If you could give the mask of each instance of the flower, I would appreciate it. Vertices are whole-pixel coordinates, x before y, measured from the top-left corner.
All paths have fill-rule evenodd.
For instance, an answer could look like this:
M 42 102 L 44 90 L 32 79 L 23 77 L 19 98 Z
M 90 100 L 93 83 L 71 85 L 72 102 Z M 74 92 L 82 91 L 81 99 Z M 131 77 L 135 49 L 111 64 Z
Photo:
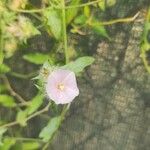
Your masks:
M 69 70 L 59 69 L 58 70 L 54 70 L 48 77 L 46 86 L 46 90 L 47 94 L 51 100 L 52 100 L 57 104 L 63 104 L 70 103 L 75 97 L 79 95 L 79 89 L 78 89 L 76 80 L 75 73 Z

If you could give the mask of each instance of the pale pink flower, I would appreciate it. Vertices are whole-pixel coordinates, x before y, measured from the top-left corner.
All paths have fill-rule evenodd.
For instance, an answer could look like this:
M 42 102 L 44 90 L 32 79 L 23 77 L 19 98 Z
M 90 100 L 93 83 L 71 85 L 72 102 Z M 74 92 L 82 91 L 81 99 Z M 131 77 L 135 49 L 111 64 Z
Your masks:
M 57 104 L 63 104 L 70 103 L 75 97 L 79 95 L 79 90 L 77 86 L 76 78 L 74 72 L 73 72 L 69 70 L 57 69 L 59 70 L 54 70 L 48 77 L 48 78 L 46 86 L 46 90 L 47 94 L 51 100 L 52 100 Z

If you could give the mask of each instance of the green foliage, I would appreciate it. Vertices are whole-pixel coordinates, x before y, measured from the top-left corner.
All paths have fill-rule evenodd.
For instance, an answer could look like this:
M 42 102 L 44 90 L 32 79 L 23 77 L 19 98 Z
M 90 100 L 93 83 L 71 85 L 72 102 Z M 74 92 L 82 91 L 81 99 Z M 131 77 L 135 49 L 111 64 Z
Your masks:
M 39 135 L 40 139 L 41 137 L 44 142 L 48 142 L 52 137 L 59 127 L 62 119 L 61 120 L 61 116 L 57 116 L 59 117 L 55 117 L 51 119 L 50 120 L 47 125 L 47 126 L 43 128 Z
M 6 85 L 0 84 L 0 94 L 7 91 L 7 89 Z
M 143 35 L 141 41 L 142 39 L 141 46 L 141 57 L 143 61 L 145 67 L 148 72 L 150 73 L 150 65 L 147 57 L 147 53 L 150 53 L 150 8 L 149 11 L 148 11 L 144 27 Z
M 4 128 L 0 127 L 0 146 L 2 146 L 3 145 L 2 140 L 3 135 L 7 130 L 7 128 Z
M 17 141 L 13 138 L 7 137 L 6 138 L 5 137 L 2 145 L 0 145 L 0 150 L 10 150 L 10 149 L 16 142 Z
M 105 11 L 105 2 L 106 4 L 105 0 L 101 0 L 98 4 L 98 5 L 102 11 Z
M 0 67 L 0 74 L 2 74 L 7 73 L 11 71 L 10 67 L 5 64 L 1 64 Z
M 92 24 L 94 25 L 91 25 L 94 32 L 99 35 L 107 38 L 110 39 L 108 34 L 104 26 L 95 24 L 96 25 Z
M 28 61 L 35 64 L 39 65 L 44 63 L 45 61 L 49 59 L 49 55 L 48 54 L 36 53 L 31 53 L 24 55 L 23 58 Z
M 49 10 L 45 10 L 43 13 L 44 19 L 45 19 L 45 23 L 47 27 L 48 31 L 50 31 L 56 39 L 60 39 L 62 34 L 62 22 L 61 15 L 60 11 L 53 9 L 47 9 Z
M 114 6 L 116 4 L 116 0 L 107 0 L 106 3 L 107 6 L 110 7 Z
M 0 104 L 5 107 L 11 107 L 9 108 L 14 107 L 16 106 L 15 99 L 12 97 L 8 95 L 2 94 L 0 94 Z
M 82 15 L 77 16 L 74 21 L 75 24 L 77 24 L 81 25 L 86 23 L 87 19 L 87 18 L 84 14 L 80 14 Z
M 4 56 L 2 49 L 0 49 L 0 67 L 3 62 Z
M 90 65 L 94 62 L 94 58 L 89 56 L 83 56 L 85 57 L 81 57 L 76 60 L 73 62 L 71 62 L 62 67 L 63 69 L 67 69 L 72 71 L 76 73 L 77 74 L 82 71 L 83 71 L 84 68 Z
M 72 21 L 77 14 L 79 10 L 79 8 L 70 8 L 72 9 L 67 9 L 66 14 L 66 21 L 67 25 Z M 72 0 L 70 4 L 70 6 L 79 5 L 81 1 L 82 0 Z
M 22 143 L 22 150 L 35 150 L 39 149 L 40 145 L 38 142 L 34 141 L 30 142 L 26 142 Z
M 26 121 L 28 120 L 26 120 L 29 115 L 33 113 L 41 106 L 43 101 L 44 95 L 40 93 L 38 93 L 31 101 L 28 107 L 23 111 L 19 111 L 17 115 L 17 118 L 16 119 L 18 123 L 19 121 L 20 125 L 25 126 L 26 125 Z
M 7 113 L 6 115 L 6 119 L 1 118 L 1 124 L 6 122 L 8 128 L 7 137 L 2 135 L 7 131 L 5 128 L 0 128 L 0 150 L 35 150 L 41 148 L 40 142 L 35 139 L 32 141 L 21 138 L 29 127 L 27 126 L 22 133 L 22 129 L 15 131 L 10 127 L 17 124 L 17 125 L 26 126 L 28 120 L 40 114 L 38 109 L 42 106 L 45 93 L 45 85 L 48 75 L 55 69 L 59 68 L 71 70 L 77 74 L 81 73 L 88 66 L 94 62 L 94 58 L 89 56 L 80 57 L 82 55 L 86 54 L 82 47 L 76 45 L 78 42 L 78 37 L 82 38 L 93 31 L 101 37 L 110 38 L 104 26 L 102 26 L 103 15 L 106 8 L 112 6 L 117 0 L 103 0 L 100 2 L 91 1 L 87 1 L 75 0 L 71 0 L 67 1 L 63 0 L 43 0 L 40 6 L 40 9 L 30 1 L 26 0 L 19 0 L 7 1 L 0 0 L 0 72 L 0 104 L 8 109 L 13 110 L 13 118 L 15 115 L 16 120 L 12 122 L 9 122 L 12 118 L 7 119 Z M 38 79 L 37 83 L 35 83 L 38 88 L 38 94 L 29 101 L 25 102 L 17 102 L 11 95 L 18 97 L 23 97 L 21 92 L 21 96 L 17 93 L 17 78 L 21 78 L 22 80 L 27 79 L 27 85 L 28 83 L 28 75 L 20 74 L 18 72 L 26 72 L 23 61 L 21 62 L 17 57 L 19 53 L 19 57 L 20 57 L 29 62 L 38 65 L 44 65 L 35 72 L 39 72 L 39 75 L 33 79 Z M 62 108 L 61 116 L 51 118 L 47 125 L 43 128 L 41 130 L 39 137 L 42 138 L 43 142 L 47 142 L 52 139 L 53 135 L 55 134 L 65 117 L 65 114 L 69 108 L 69 104 L 66 109 Z M 45 35 L 49 34 L 51 36 L 50 41 L 50 46 L 46 44 L 47 54 L 36 52 L 38 51 L 26 53 L 25 50 L 31 37 L 40 34 Z M 9 86 L 9 81 L 5 82 L 4 75 L 5 74 L 13 80 Z M 42 45 L 42 41 L 36 41 L 33 46 Z M 14 136 L 20 136 L 20 139 L 9 137 L 11 133 Z M 149 48 L 149 44 L 143 44 L 144 49 Z M 98 12 L 101 17 L 100 22 L 97 16 Z M 22 84 L 23 91 L 27 87 Z M 80 56 L 74 61 L 70 61 L 78 56 Z M 21 52 L 14 55 L 19 49 Z M 11 67 L 7 66 L 7 60 Z M 59 110 L 58 106 L 56 104 L 55 108 Z M 11 71 L 18 69 L 17 72 Z M 11 61 L 10 57 L 14 57 Z M 10 85 L 15 82 L 16 84 Z M 24 51 L 21 51 L 22 47 Z M 64 64 L 65 60 L 67 64 Z M 23 64 L 17 64 L 22 62 Z M 33 73 L 31 69 L 31 75 Z M 150 28 L 145 26 L 145 28 Z M 37 45 L 35 43 L 39 42 Z M 36 68 L 40 66 L 35 66 Z M 20 68 L 24 69 L 19 70 Z M 14 58 L 16 62 L 15 64 Z M 15 79 L 14 81 L 13 75 Z M 43 109 L 45 113 L 45 109 Z

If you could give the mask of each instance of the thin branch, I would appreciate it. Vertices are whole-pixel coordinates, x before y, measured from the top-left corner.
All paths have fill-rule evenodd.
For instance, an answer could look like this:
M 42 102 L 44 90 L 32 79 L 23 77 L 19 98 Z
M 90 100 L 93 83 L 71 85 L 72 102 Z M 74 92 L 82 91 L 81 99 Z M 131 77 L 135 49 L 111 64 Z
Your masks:
M 46 8 L 36 9 L 29 10 L 17 9 L 13 10 L 13 11 L 25 13 L 39 13 L 46 10 L 54 8 L 57 9 L 67 9 L 78 8 L 91 5 L 95 4 L 102 1 L 103 0 L 98 0 L 90 2 L 89 2 L 78 5 L 68 6 L 58 7 L 60 6 L 51 6 Z
M 18 137 L 11 137 L 14 139 L 20 141 L 34 141 L 43 143 L 44 142 L 40 139 L 36 138 L 30 138 Z
M 30 116 L 26 118 L 25 122 L 26 121 L 28 121 L 33 118 L 45 112 L 47 112 L 51 104 L 50 102 L 48 105 L 41 110 L 36 112 Z M 19 124 L 19 122 L 15 121 L 13 122 L 12 122 L 5 124 L 1 126 L 0 127 L 1 128 L 11 127 L 15 125 Z
M 104 21 L 99 23 L 93 24 L 91 25 L 110 25 L 118 23 L 125 23 L 134 21 L 138 16 L 139 16 L 140 12 L 138 12 L 132 17 L 126 18 L 122 18 L 108 21 Z
M 8 74 L 14 77 L 22 79 L 26 79 L 34 77 L 36 74 L 37 76 L 37 71 L 27 74 L 23 74 L 14 72 L 11 72 Z
M 20 103 L 24 103 L 27 101 L 23 99 L 19 94 L 14 91 L 9 82 L 8 78 L 4 75 L 1 76 L 1 77 L 3 80 L 8 90 L 12 96 L 17 97 L 15 98 L 19 100 L 18 101 L 22 102 Z

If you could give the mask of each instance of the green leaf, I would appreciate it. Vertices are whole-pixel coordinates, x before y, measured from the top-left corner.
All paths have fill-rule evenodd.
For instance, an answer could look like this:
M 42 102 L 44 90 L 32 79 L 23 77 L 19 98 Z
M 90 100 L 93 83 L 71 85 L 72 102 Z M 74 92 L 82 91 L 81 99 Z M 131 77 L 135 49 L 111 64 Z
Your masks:
M 26 126 L 26 120 L 28 113 L 26 110 L 24 111 L 19 111 L 17 114 L 16 120 L 20 125 L 25 126 Z
M 6 107 L 12 107 L 16 106 L 16 104 L 14 98 L 8 95 L 2 94 L 0 96 L 0 104 Z
M 4 55 L 2 50 L 0 48 L 0 67 L 3 62 L 4 56 Z
M 37 64 L 37 65 L 42 64 L 47 60 L 48 60 L 49 57 L 48 54 L 36 53 L 29 53 L 31 54 L 27 54 L 23 56 L 24 59 L 32 63 Z
M 79 8 L 73 8 L 71 9 L 67 9 L 66 12 L 66 21 L 67 25 L 72 21 L 77 14 L 79 10 Z M 70 6 L 72 6 L 79 5 L 81 1 L 82 0 L 72 0 L 70 4 Z
M 110 39 L 110 38 L 104 26 L 100 25 L 96 25 L 98 24 L 94 25 L 93 23 L 92 27 L 93 31 L 97 34 L 99 35 L 107 38 Z
M 81 57 L 76 60 L 73 62 L 71 62 L 62 67 L 63 69 L 67 69 L 72 71 L 76 73 L 76 74 L 82 71 L 83 71 L 84 68 L 90 65 L 94 62 L 94 58 L 89 56 L 83 56 L 85 57 Z
M 89 6 L 85 6 L 84 9 L 84 14 L 86 17 L 90 17 L 90 7 Z
M 40 145 L 38 142 L 31 141 L 33 142 L 26 142 L 22 143 L 22 150 L 35 150 L 39 149 Z
M 2 74 L 10 72 L 11 68 L 10 70 L 10 67 L 5 64 L 1 64 L 0 67 L 0 74 Z
M 44 95 L 40 93 L 41 94 L 37 94 L 32 100 L 28 108 L 27 107 L 28 115 L 29 115 L 36 111 L 42 104 L 43 102 Z
M 0 150 L 10 150 L 10 149 L 16 142 L 16 140 L 12 138 L 8 137 L 6 137 L 3 142 L 3 145 L 0 146 Z
M 116 4 L 116 0 L 107 0 L 106 2 L 106 6 L 111 7 L 115 5 Z
M 46 19 L 46 24 L 48 28 L 48 30 L 50 30 L 52 34 L 53 34 L 56 39 L 60 39 L 62 34 L 62 26 L 61 13 L 57 10 L 51 9 L 47 9 L 49 10 L 45 10 L 43 13 L 45 14 L 43 14 Z
M 3 135 L 7 130 L 7 128 L 1 128 L 0 126 L 0 146 L 3 145 L 2 140 Z
M 19 111 L 17 115 L 17 119 L 16 117 L 17 122 L 21 123 L 20 124 L 20 125 L 25 126 L 26 124 L 26 120 L 28 116 L 34 112 L 41 106 L 43 101 L 44 95 L 40 93 L 38 93 L 31 101 L 30 105 L 23 111 Z
M 98 4 L 98 5 L 102 11 L 105 11 L 105 0 L 101 0 Z
M 61 121 L 61 116 L 57 116 L 59 117 L 55 117 L 51 119 L 48 123 L 46 127 L 43 128 L 39 135 L 40 139 L 41 137 L 44 142 L 48 142 L 52 137 L 54 134 L 58 129 L 60 125 Z
M 77 16 L 74 21 L 75 24 L 80 24 L 81 25 L 86 23 L 87 19 L 88 18 L 84 15 L 82 14 L 78 16 Z

